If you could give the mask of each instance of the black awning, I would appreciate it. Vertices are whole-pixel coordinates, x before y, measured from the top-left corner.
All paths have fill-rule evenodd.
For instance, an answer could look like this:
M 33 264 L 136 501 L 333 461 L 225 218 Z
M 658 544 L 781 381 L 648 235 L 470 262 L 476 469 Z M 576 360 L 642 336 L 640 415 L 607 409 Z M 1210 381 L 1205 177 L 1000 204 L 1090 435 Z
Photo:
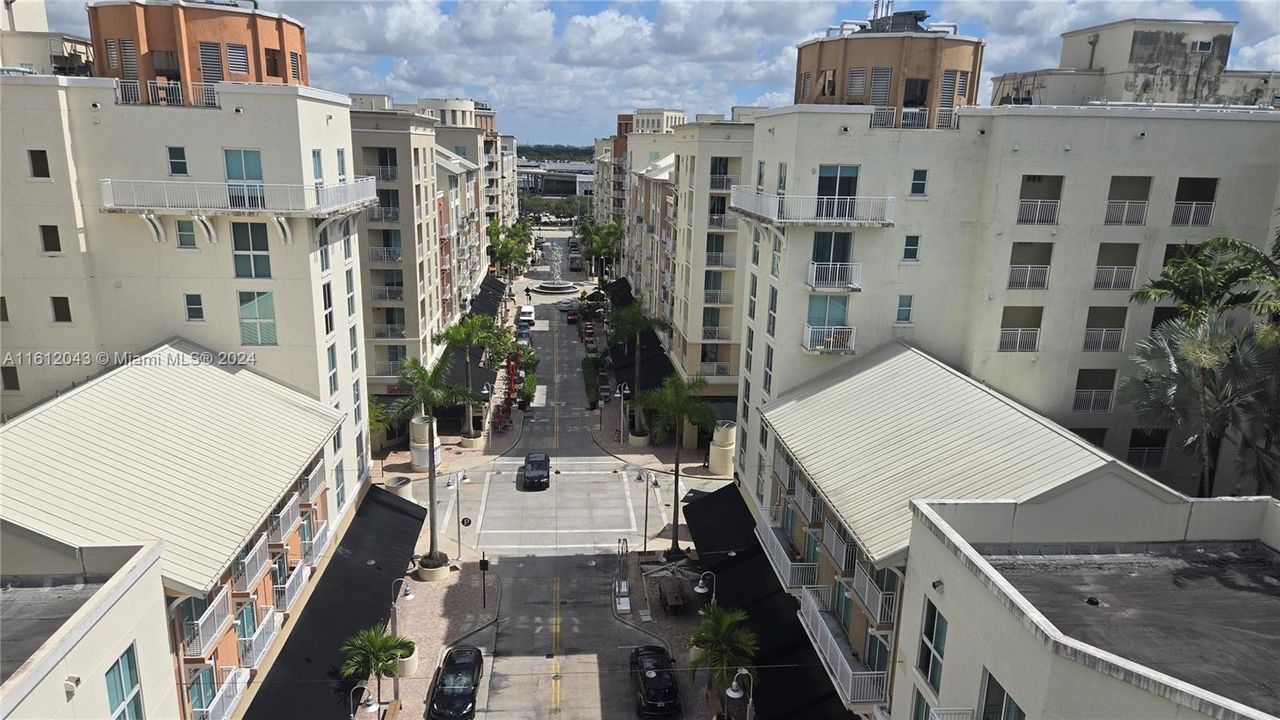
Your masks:
M 627 278 L 620 278 L 611 282 L 604 286 L 604 290 L 608 293 L 610 300 L 614 307 L 624 307 L 633 303 L 634 299 L 633 292 Z
M 470 307 L 473 312 L 490 316 L 496 318 L 501 307 L 504 294 L 506 290 L 506 283 L 490 272 L 484 278 L 476 295 L 472 300 Z
M 640 367 L 639 392 L 659 387 L 665 378 L 673 373 L 675 369 L 666 351 L 660 343 L 656 334 L 651 330 L 641 334 L 640 351 Z M 635 360 L 633 340 L 609 348 L 609 357 L 614 371 L 615 381 L 635 385 Z M 638 389 L 632 387 L 633 394 Z
M 349 527 L 339 543 L 331 545 L 327 552 L 332 556 L 301 613 L 290 621 L 295 625 L 266 676 L 254 681 L 262 684 L 244 716 L 245 720 L 276 720 L 280 718 L 296 718 L 344 720 L 350 717 L 349 694 L 355 683 L 338 676 L 341 643 L 358 630 L 388 620 L 391 584 L 408 568 L 426 513 L 425 509 L 378 487 L 372 487 L 357 509 Z
M 733 396 L 703 396 L 702 398 L 712 409 L 717 419 L 723 421 L 736 422 L 737 400 L 737 395 Z
M 735 482 L 689 503 L 685 510 L 685 517 L 702 566 L 714 572 L 717 600 L 725 606 L 742 608 L 748 612 L 748 625 L 759 637 L 759 650 L 754 660 L 760 677 L 755 693 L 757 716 L 774 720 L 846 720 L 849 716 L 797 616 L 798 602 L 782 588 L 754 532 L 755 521 Z

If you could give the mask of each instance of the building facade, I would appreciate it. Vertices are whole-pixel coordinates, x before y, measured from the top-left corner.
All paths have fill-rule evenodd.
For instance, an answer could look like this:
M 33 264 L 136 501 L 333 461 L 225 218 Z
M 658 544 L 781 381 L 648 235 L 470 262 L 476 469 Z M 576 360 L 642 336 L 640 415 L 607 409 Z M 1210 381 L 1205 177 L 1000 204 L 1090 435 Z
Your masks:
M 65 33 L 49 31 L 44 0 L 25 0 L 6 4 L 0 15 L 0 66 L 11 72 L 50 75 L 88 76 L 92 74 L 94 61 L 93 47 L 89 39 Z

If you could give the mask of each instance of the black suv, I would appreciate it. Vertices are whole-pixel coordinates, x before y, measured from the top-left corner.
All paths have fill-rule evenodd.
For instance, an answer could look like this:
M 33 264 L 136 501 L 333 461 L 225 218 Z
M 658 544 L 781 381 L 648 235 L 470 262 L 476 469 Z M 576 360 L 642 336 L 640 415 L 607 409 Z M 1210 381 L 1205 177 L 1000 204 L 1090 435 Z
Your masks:
M 478 687 L 483 674 L 483 655 L 479 648 L 468 645 L 458 645 L 449 651 L 437 671 L 429 699 L 429 719 L 434 720 L 470 720 L 475 717 L 475 705 Z
M 674 714 L 680 711 L 679 692 L 672 657 L 662 646 L 640 646 L 633 650 L 630 657 L 630 673 L 636 698 L 637 713 L 641 716 Z
M 549 488 L 550 480 L 550 462 L 549 455 L 545 453 L 530 453 L 526 455 L 522 473 L 521 488 L 526 489 Z

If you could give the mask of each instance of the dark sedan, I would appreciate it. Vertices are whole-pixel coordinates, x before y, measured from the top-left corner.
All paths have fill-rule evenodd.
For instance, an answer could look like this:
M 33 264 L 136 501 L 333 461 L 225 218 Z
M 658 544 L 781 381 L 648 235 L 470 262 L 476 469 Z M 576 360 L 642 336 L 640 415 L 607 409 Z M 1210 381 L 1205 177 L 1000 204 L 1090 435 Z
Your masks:
M 468 645 L 458 645 L 448 652 L 437 672 L 430 696 L 428 717 L 432 720 L 472 720 L 475 716 L 475 706 L 478 687 L 483 674 L 483 655 L 479 648 Z
M 672 657 L 665 649 L 659 646 L 640 646 L 633 650 L 630 657 L 630 669 L 636 700 L 637 713 L 642 716 L 674 714 L 680 711 L 679 692 Z
M 521 487 L 526 489 L 549 488 L 550 480 L 550 462 L 549 455 L 545 453 L 530 453 L 526 456 L 522 472 Z

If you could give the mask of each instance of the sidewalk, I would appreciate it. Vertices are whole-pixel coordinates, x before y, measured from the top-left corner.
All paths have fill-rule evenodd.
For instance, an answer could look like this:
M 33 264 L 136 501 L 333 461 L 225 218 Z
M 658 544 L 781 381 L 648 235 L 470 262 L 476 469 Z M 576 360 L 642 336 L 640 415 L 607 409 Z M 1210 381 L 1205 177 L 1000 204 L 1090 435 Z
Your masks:
M 621 419 L 616 400 L 593 412 L 592 437 L 596 445 L 623 462 L 657 472 L 670 474 L 674 472 L 676 445 L 669 437 L 659 446 L 636 447 L 616 441 Z M 732 480 L 732 474 L 719 475 L 712 473 L 702 465 L 707 452 L 704 448 L 691 449 L 681 449 L 681 477 Z

